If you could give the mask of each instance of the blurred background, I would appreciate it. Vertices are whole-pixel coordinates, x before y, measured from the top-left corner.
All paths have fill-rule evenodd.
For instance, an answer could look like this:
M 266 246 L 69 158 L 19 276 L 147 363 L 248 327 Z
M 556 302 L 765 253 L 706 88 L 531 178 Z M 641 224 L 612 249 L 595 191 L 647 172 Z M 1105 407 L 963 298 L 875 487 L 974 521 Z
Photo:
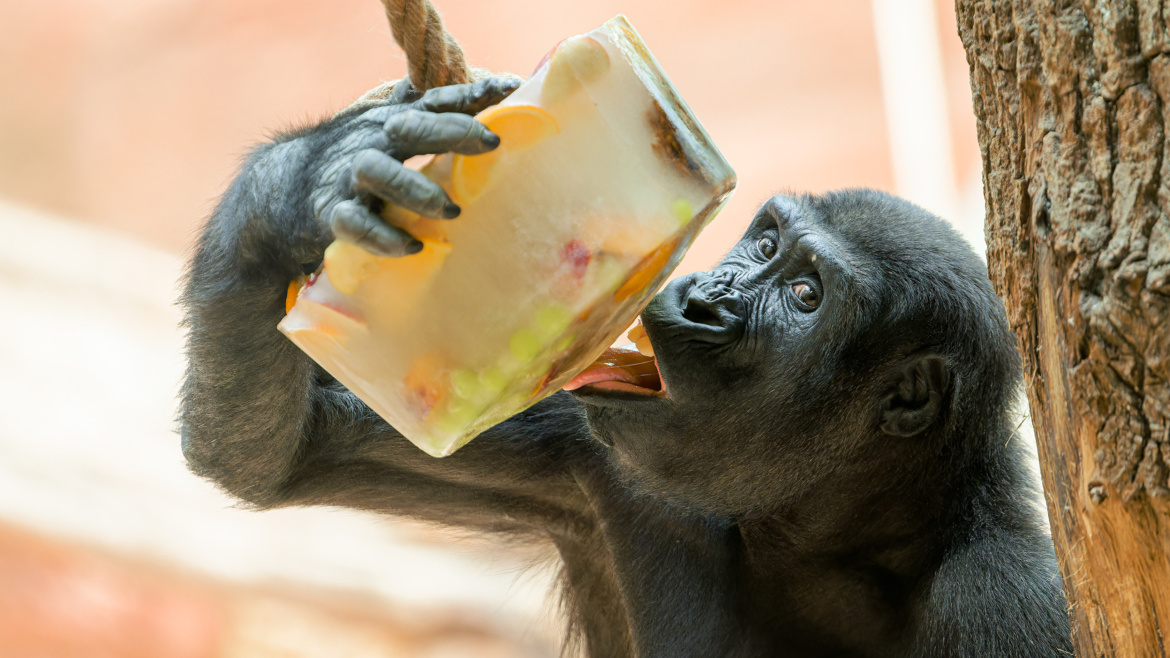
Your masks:
M 400 77 L 406 69 L 377 0 L 8 0 L 0 3 L 0 469 L 0 657 L 168 658 L 358 656 L 557 656 L 562 623 L 549 592 L 557 576 L 554 556 L 356 512 L 319 508 L 253 514 L 184 470 L 173 418 L 183 360 L 175 287 L 194 236 L 248 149 L 274 131 L 327 117 L 379 82 Z M 949 0 L 707 0 L 436 0 L 449 29 L 474 65 L 526 74 L 560 38 L 592 29 L 617 13 L 627 14 L 740 177 L 737 194 L 696 245 L 676 274 L 710 267 L 741 233 L 756 206 L 775 192 L 868 186 L 897 192 L 951 220 L 983 252 L 980 164 L 965 61 Z

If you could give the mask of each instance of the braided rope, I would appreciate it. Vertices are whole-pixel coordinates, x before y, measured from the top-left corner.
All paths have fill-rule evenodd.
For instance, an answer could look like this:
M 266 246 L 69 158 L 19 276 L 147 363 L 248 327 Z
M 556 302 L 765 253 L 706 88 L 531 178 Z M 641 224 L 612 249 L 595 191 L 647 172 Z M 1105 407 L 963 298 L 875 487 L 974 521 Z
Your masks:
M 455 39 L 447 32 L 437 11 L 429 0 L 382 0 L 394 39 L 407 55 L 409 75 L 412 85 L 420 92 L 435 87 L 468 82 L 472 76 L 461 49 Z

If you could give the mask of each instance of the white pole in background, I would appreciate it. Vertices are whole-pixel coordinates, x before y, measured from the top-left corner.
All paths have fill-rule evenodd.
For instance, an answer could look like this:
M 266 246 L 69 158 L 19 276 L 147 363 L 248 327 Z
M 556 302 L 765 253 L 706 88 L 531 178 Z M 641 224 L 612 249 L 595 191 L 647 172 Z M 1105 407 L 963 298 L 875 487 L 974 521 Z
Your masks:
M 952 222 L 981 254 L 984 250 L 982 214 L 972 219 L 961 205 L 954 164 L 954 157 L 934 0 L 871 0 L 888 136 L 896 190 L 898 194 Z

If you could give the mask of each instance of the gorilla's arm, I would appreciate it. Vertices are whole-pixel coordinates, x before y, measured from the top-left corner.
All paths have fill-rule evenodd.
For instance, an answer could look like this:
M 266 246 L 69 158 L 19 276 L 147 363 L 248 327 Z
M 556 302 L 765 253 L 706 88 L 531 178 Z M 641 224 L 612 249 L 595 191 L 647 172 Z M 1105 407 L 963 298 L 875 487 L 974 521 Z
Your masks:
M 915 645 L 906 655 L 921 658 L 937 656 L 1043 656 L 1048 657 L 1071 656 L 1069 619 L 1052 543 L 1040 529 L 1024 522 L 1010 528 L 990 526 L 979 528 L 978 538 L 955 547 L 943 562 L 925 594 Z M 1004 508 L 1027 505 L 1027 501 L 1005 501 Z M 1020 518 L 1035 512 L 1022 512 Z
M 196 248 L 183 298 L 186 314 L 189 367 L 182 393 L 181 421 L 184 451 L 193 470 L 260 508 L 291 504 L 333 504 L 375 509 L 467 526 L 499 528 L 543 522 L 574 522 L 571 464 L 590 455 L 579 408 L 562 393 L 494 429 L 451 457 L 435 460 L 408 443 L 356 397 L 335 382 L 278 331 L 289 281 L 320 259 L 333 234 L 342 234 L 380 253 L 408 253 L 413 237 L 388 231 L 388 224 L 363 226 L 373 218 L 367 198 L 393 196 L 393 202 L 430 215 L 452 215 L 447 197 L 408 177 L 396 160 L 426 150 L 456 150 L 471 132 L 469 116 L 452 117 L 446 111 L 472 113 L 505 97 L 515 85 L 496 81 L 433 90 L 413 103 L 379 107 L 357 116 L 335 118 L 309 130 L 283 136 L 253 153 L 209 220 Z M 459 130 L 444 138 L 447 123 Z M 487 148 L 461 145 L 477 153 Z
M 750 649 L 740 623 L 739 594 L 732 575 L 738 571 L 742 548 L 737 528 L 730 518 L 694 512 L 648 495 L 636 493 L 614 481 L 607 472 L 576 476 L 600 522 L 600 533 L 613 561 L 614 580 L 621 591 L 636 656 L 713 657 L 745 656 Z

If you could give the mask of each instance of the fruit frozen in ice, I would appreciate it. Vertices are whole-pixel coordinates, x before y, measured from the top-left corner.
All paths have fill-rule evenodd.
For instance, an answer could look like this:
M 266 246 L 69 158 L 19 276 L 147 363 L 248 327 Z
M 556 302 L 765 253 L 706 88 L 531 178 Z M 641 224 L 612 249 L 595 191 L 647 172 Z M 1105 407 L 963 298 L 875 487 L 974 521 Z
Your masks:
M 477 118 L 502 139 L 496 150 L 480 155 L 439 154 L 419 170 L 443 188 L 463 210 L 455 220 L 432 220 L 391 205 L 381 216 L 424 242 L 421 253 L 399 258 L 376 257 L 351 244 L 337 243 L 329 248 L 321 275 L 286 295 L 294 304 L 280 327 L 296 343 L 407 438 L 434 456 L 448 455 L 479 433 L 575 380 L 630 325 L 734 186 L 734 175 L 630 25 L 620 16 L 588 34 L 563 40 L 525 83 L 497 106 L 482 111 Z M 612 363 L 636 383 L 658 381 L 652 359 L 637 354 L 639 362 Z M 638 348 L 651 351 L 648 337 L 638 336 Z
M 302 276 L 290 282 L 286 294 L 286 304 L 285 302 L 286 314 L 290 311 L 295 304 L 301 290 L 305 284 L 306 278 Z
M 341 293 L 351 295 L 355 292 L 360 284 L 378 269 L 378 265 L 381 258 L 354 244 L 343 241 L 335 241 L 326 250 L 324 254 L 324 268 L 333 286 Z
M 538 310 L 533 325 L 534 333 L 543 340 L 548 341 L 562 334 L 570 325 L 573 319 L 573 314 L 568 308 L 559 304 L 551 304 Z
M 653 252 L 644 258 L 634 270 L 614 295 L 615 301 L 622 302 L 638 292 L 645 289 L 656 276 L 661 273 L 674 253 L 676 245 L 668 243 L 660 246 Z
M 674 201 L 671 206 L 671 210 L 674 216 L 678 221 L 681 226 L 685 226 L 694 217 L 694 211 L 690 203 L 684 199 L 680 198 Z
M 654 357 L 654 352 L 647 333 L 642 324 L 636 324 L 627 334 L 627 339 L 633 341 L 638 352 L 645 356 Z
M 419 358 L 408 370 L 403 380 L 406 401 L 418 415 L 424 418 L 431 413 L 435 406 L 445 398 L 448 388 L 445 375 L 447 367 L 446 361 L 439 355 L 435 353 L 428 353 Z
M 544 139 L 556 134 L 559 130 L 556 120 L 546 111 L 540 107 L 521 105 L 498 105 L 486 110 L 476 118 L 500 138 L 500 145 L 495 149 L 486 153 L 475 155 L 456 154 L 453 159 L 451 178 L 455 202 L 462 204 L 469 203 L 480 197 L 492 180 L 492 172 L 498 161 L 512 153 L 530 148 Z
M 556 46 L 548 58 L 548 66 L 544 81 L 541 87 L 541 101 L 546 104 L 555 104 L 580 91 L 583 84 L 594 81 L 609 70 L 610 60 L 605 48 L 600 42 L 588 36 L 580 35 L 565 40 Z

